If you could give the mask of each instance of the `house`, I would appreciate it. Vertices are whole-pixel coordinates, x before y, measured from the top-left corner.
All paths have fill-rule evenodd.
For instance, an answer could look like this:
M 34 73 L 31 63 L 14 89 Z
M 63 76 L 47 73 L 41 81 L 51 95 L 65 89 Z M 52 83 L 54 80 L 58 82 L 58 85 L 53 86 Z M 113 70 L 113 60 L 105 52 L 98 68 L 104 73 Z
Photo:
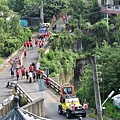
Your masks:
M 115 16 L 116 14 L 120 14 L 120 0 L 98 0 L 98 3 L 101 9 L 101 12 L 106 13 L 110 16 L 109 17 Z
M 14 96 L 14 105 L 13 109 L 9 111 L 6 115 L 1 118 L 0 119 L 1 120 L 51 120 L 49 119 L 40 117 L 25 110 L 19 107 L 19 97 L 18 96 Z

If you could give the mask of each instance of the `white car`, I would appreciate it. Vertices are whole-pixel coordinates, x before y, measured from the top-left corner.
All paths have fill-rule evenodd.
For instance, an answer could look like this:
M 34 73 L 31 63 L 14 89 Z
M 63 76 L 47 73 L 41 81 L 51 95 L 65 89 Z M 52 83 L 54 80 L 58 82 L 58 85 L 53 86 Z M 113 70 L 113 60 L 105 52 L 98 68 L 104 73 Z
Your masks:
M 120 109 L 120 94 L 117 94 L 119 95 L 114 95 L 116 96 L 112 97 L 113 101 L 113 103 L 116 107 Z

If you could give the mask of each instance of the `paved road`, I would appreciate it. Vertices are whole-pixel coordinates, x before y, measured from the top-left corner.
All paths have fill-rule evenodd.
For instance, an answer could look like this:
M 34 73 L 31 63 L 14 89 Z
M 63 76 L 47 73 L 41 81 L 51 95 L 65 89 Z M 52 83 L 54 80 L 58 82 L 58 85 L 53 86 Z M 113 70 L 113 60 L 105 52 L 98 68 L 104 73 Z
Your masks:
M 38 85 L 38 83 L 37 82 L 31 83 L 25 82 L 27 81 L 20 78 L 18 82 L 18 83 L 28 94 L 33 100 L 35 100 L 39 98 L 44 98 L 45 100 L 45 109 L 46 117 L 54 120 L 66 120 L 66 119 L 65 115 L 59 115 L 57 111 L 57 107 L 59 100 L 58 96 L 54 94 L 54 92 L 49 89 L 45 87 L 45 90 L 41 92 L 39 92 Z M 14 79 L 10 79 L 10 65 L 8 65 L 7 68 L 4 69 L 3 72 L 0 73 L 0 81 L 1 79 L 0 86 L 0 91 L 1 89 L 0 96 L 0 101 L 2 104 L 2 101 L 11 95 L 12 95 L 12 89 L 9 89 L 5 87 L 6 83 L 9 81 L 16 80 L 16 76 Z M 35 45 L 33 50 L 27 50 L 27 58 L 26 60 L 25 58 L 23 63 L 26 69 L 27 67 L 27 70 L 29 66 L 34 60 L 34 62 L 38 60 L 38 47 L 35 47 Z M 94 120 L 92 119 L 88 117 L 87 117 L 83 119 L 86 120 Z M 20 51 L 18 55 L 20 56 L 22 53 L 22 51 Z M 76 120 L 78 118 L 72 118 L 74 119 L 70 119 L 72 120 Z

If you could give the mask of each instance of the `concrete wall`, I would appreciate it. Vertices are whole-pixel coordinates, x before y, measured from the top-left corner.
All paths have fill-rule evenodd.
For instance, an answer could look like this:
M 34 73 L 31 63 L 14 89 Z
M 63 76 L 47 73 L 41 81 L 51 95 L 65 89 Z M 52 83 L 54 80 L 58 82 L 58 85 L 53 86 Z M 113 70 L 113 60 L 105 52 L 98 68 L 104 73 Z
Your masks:
M 42 99 L 39 99 L 26 105 L 21 108 L 24 109 L 36 115 L 41 117 L 45 117 L 45 113 L 44 102 L 44 98 L 40 98 Z M 0 117 L 2 117 L 2 116 L 6 115 L 6 113 L 13 109 L 13 101 L 10 101 L 7 105 L 3 106 L 1 110 L 0 111 Z
M 0 117 L 5 116 L 3 115 L 7 115 L 5 114 L 10 111 L 13 107 L 13 101 L 10 101 L 7 105 L 3 106 L 0 110 Z
M 22 107 L 24 109 L 36 115 L 41 117 L 45 117 L 45 111 L 44 102 L 44 98 L 40 98 L 40 99 L 34 101 Z

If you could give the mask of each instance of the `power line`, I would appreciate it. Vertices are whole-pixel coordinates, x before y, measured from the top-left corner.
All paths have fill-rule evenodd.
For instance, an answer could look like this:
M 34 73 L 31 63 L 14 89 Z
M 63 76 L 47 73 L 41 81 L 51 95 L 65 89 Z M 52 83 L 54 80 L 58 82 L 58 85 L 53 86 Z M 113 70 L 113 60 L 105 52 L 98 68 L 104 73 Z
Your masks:
M 37 12 L 39 9 L 38 9 L 39 7 L 38 8 L 36 7 L 33 11 L 27 14 L 28 14 L 21 17 L 21 18 L 27 17 L 33 13 L 35 14 L 34 12 Z M 37 9 L 37 10 L 36 10 Z

